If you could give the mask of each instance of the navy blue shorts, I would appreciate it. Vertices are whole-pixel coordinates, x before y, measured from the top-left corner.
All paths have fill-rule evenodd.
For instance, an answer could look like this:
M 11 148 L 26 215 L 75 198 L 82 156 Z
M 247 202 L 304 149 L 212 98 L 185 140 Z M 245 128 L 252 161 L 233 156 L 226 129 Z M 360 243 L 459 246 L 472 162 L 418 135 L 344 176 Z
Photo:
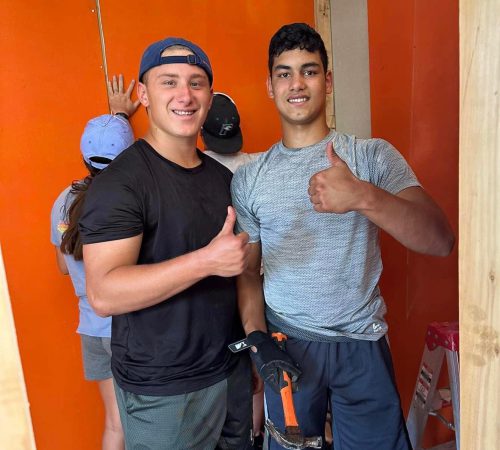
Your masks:
M 301 366 L 302 374 L 298 382 L 298 391 L 293 394 L 294 404 L 299 426 L 305 436 L 324 436 L 324 432 L 327 409 L 329 402 L 331 407 L 334 450 L 410 450 L 411 448 L 401 408 L 399 395 L 396 387 L 390 351 L 385 337 L 375 341 L 354 340 L 347 342 L 314 342 L 289 338 L 286 344 L 287 353 Z M 284 431 L 284 423 L 281 397 L 266 386 L 265 394 L 268 416 L 279 430 Z M 271 450 L 282 449 L 274 440 L 270 439 L 269 447 Z

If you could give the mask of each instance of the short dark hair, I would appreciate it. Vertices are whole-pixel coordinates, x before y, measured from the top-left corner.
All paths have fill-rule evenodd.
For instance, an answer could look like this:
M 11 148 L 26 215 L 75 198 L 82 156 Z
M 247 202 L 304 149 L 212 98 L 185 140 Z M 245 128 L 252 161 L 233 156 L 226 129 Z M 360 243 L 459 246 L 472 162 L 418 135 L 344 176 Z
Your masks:
M 274 35 L 271 39 L 269 47 L 269 55 L 268 62 L 269 72 L 271 75 L 274 59 L 285 51 L 297 49 L 306 50 L 312 53 L 319 51 L 320 57 L 326 74 L 328 67 L 328 57 L 323 40 L 319 34 L 311 27 L 304 23 L 293 23 L 282 26 Z

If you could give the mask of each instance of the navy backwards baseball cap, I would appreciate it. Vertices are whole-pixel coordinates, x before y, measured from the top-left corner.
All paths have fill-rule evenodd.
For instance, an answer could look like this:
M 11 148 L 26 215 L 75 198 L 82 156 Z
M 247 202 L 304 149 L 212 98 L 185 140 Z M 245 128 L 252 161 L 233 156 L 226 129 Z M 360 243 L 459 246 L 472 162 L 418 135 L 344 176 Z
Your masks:
M 227 95 L 222 93 L 214 93 L 212 104 L 202 128 L 201 133 L 204 142 L 207 149 L 221 154 L 231 154 L 240 151 L 242 147 L 242 135 L 240 127 L 240 117 L 236 106 L 232 99 Z
M 81 152 L 86 163 L 97 169 L 103 169 L 117 156 L 134 142 L 134 136 L 130 125 L 126 119 L 108 114 L 91 119 L 87 124 L 81 137 L 80 146 Z
M 209 58 L 203 50 L 195 44 L 185 39 L 173 37 L 169 37 L 161 41 L 156 42 L 150 45 L 144 52 L 141 61 L 139 73 L 139 80 L 141 83 L 145 73 L 152 68 L 165 64 L 185 63 L 199 66 L 206 72 L 211 86 L 213 82 L 213 74 Z M 169 56 L 163 57 L 162 54 L 166 49 L 176 45 L 180 45 L 189 49 L 194 55 L 178 56 Z

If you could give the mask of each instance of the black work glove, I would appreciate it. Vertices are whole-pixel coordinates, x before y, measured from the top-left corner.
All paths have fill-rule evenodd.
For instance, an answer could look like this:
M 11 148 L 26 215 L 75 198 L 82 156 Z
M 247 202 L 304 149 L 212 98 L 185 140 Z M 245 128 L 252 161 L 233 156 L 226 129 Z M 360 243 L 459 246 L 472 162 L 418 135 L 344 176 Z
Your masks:
M 302 373 L 298 366 L 286 352 L 282 350 L 271 336 L 261 331 L 253 331 L 247 337 L 247 343 L 255 347 L 257 351 L 250 350 L 251 357 L 260 375 L 263 379 L 275 392 L 279 394 L 281 389 L 287 385 L 283 378 L 283 371 L 286 371 L 293 383 L 297 380 Z

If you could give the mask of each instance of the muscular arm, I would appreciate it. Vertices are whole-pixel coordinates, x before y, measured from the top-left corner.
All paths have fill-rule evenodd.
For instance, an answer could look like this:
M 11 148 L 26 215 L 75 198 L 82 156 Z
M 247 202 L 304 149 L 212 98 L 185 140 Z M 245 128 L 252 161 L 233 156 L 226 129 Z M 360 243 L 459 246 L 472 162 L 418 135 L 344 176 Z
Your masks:
M 261 263 L 261 244 L 259 242 L 249 244 L 249 255 L 247 268 L 237 278 L 238 302 L 241 319 L 246 335 L 256 330 L 267 331 L 264 313 L 264 299 L 262 281 L 262 277 L 260 273 Z
M 331 142 L 327 147 L 327 155 L 332 166 L 316 174 L 311 178 L 308 192 L 314 209 L 319 212 L 327 212 L 341 214 L 351 211 L 356 211 L 364 215 L 374 223 L 408 248 L 417 252 L 439 256 L 447 256 L 451 251 L 454 244 L 454 236 L 450 226 L 443 212 L 426 192 L 419 187 L 410 187 L 394 195 L 367 182 L 360 180 L 353 175 L 346 163 L 335 154 Z
M 443 212 L 427 193 L 419 187 L 411 187 L 393 195 L 368 183 L 366 196 L 362 206 L 358 211 L 409 249 L 418 252 L 438 256 L 447 256 L 452 250 L 454 243 L 454 236 L 449 224 Z
M 137 265 L 142 239 L 142 235 L 120 240 L 84 245 L 83 250 L 87 282 L 87 295 L 90 303 L 98 315 L 104 316 L 120 314 L 149 307 L 167 299 L 184 290 L 207 276 L 215 275 L 228 277 L 240 274 L 246 266 L 248 250 L 248 236 L 245 232 L 235 236 L 232 232 L 235 220 L 235 211 L 229 208 L 228 215 L 221 231 L 207 246 L 192 252 L 163 262 L 146 265 Z
M 267 334 L 264 310 L 264 300 L 262 278 L 260 274 L 261 260 L 261 243 L 250 243 L 249 262 L 247 268 L 237 277 L 238 300 L 240 315 L 247 338 L 247 342 L 252 345 L 250 353 L 255 367 L 263 380 L 257 380 L 257 387 L 264 379 L 278 394 L 280 390 L 280 381 L 278 375 L 278 367 L 287 372 L 294 382 L 302 374 L 299 368 L 289 355 L 278 347 L 271 336 Z

